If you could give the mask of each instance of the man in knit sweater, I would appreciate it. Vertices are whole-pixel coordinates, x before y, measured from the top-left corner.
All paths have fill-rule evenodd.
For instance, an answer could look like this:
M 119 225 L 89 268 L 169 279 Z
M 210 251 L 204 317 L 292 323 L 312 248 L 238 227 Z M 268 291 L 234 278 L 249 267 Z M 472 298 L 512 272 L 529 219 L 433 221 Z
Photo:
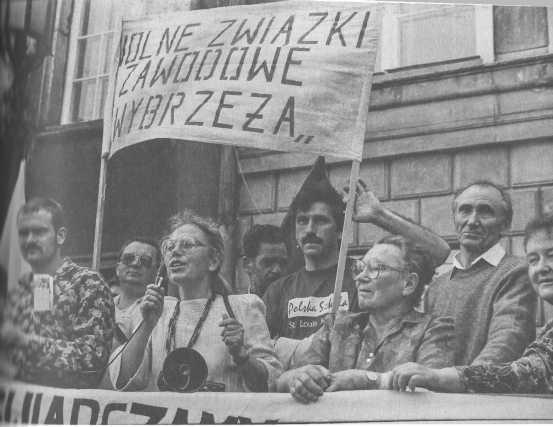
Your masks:
M 512 206 L 508 194 L 491 182 L 480 181 L 472 184 L 458 192 L 453 203 L 454 222 L 460 245 L 460 251 L 453 259 L 453 270 L 435 279 L 428 289 L 428 308 L 434 315 L 454 317 L 457 340 L 455 364 L 462 365 L 509 362 L 518 358 L 526 346 L 535 338 L 535 312 L 536 300 L 527 276 L 527 270 L 523 260 L 507 255 L 499 243 L 501 233 L 509 228 L 512 218 Z

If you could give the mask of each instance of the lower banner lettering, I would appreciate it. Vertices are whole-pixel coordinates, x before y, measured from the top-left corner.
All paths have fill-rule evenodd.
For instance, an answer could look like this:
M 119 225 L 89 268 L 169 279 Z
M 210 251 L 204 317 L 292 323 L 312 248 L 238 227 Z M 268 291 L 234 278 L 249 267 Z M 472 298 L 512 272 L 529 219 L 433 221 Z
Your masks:
M 297 402 L 287 393 L 203 393 L 183 394 L 167 392 L 121 392 L 106 390 L 84 390 L 51 388 L 16 382 L 2 381 L 0 385 L 0 421 L 7 423 L 70 424 L 228 424 L 312 422 L 396 421 L 417 420 L 553 420 L 553 406 L 549 397 L 457 394 L 446 394 L 427 392 L 401 393 L 390 391 L 349 391 L 326 393 L 317 403 L 306 405 Z

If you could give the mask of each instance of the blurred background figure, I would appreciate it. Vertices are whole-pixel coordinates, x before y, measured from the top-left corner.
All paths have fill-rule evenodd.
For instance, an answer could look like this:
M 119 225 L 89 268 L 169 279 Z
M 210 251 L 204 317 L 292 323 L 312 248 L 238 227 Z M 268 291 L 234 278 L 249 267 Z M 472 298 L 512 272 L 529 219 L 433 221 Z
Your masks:
M 153 240 L 139 237 L 135 237 L 125 242 L 122 246 L 119 255 L 119 260 L 116 266 L 118 293 L 114 298 L 115 307 L 116 337 L 120 342 L 127 341 L 133 329 L 137 326 L 141 319 L 139 304 L 145 292 L 147 285 L 152 283 L 161 259 L 161 255 L 157 243 Z
M 243 264 L 250 281 L 249 292 L 262 297 L 270 283 L 280 278 L 284 274 L 288 261 L 288 254 L 283 233 L 279 227 L 267 224 L 256 224 L 246 232 L 243 238 Z
M 17 370 L 16 379 L 27 382 L 55 387 L 94 388 L 99 384 L 112 346 L 114 318 L 114 306 L 110 291 L 100 274 L 90 269 L 79 266 L 60 253 L 67 237 L 63 208 L 53 199 L 33 198 L 20 208 L 17 217 L 17 226 L 21 253 L 32 269 L 31 273 L 22 276 L 17 288 L 10 290 L 0 331 L 0 348 L 8 351 L 10 360 Z

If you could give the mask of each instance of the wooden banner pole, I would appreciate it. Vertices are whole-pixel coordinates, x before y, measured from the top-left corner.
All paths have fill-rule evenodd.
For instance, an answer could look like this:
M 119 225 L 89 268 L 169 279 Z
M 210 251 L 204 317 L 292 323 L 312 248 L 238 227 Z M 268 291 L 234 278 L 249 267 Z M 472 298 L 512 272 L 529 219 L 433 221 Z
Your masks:
M 340 305 L 343 280 L 344 275 L 350 236 L 352 235 L 353 221 L 353 214 L 355 203 L 355 190 L 359 175 L 360 165 L 360 161 L 356 160 L 353 160 L 349 180 L 349 195 L 347 200 L 341 241 L 334 289 L 332 307 L 332 314 L 336 314 Z
M 108 162 L 111 150 L 112 136 L 112 115 L 118 75 L 119 65 L 119 59 L 121 54 L 122 22 L 120 19 L 117 25 L 116 32 L 119 36 L 112 60 L 112 66 L 105 106 L 104 111 L 104 120 L 102 140 L 102 150 L 100 168 L 95 226 L 94 237 L 92 260 L 92 268 L 99 272 L 101 261 L 102 237 L 105 205 L 105 199 L 107 184 Z
M 331 312 L 333 316 L 337 313 L 341 300 L 341 293 L 347 257 L 347 253 L 350 236 L 352 235 L 353 221 L 353 216 L 355 204 L 357 183 L 359 175 L 361 159 L 357 160 L 353 160 L 349 180 L 349 195 L 347 201 L 338 261 L 333 297 L 332 308 Z M 367 127 L 367 122 L 369 110 L 369 104 L 372 81 L 372 72 L 367 74 L 364 83 L 355 127 L 354 140 L 358 145 L 362 153 Z M 380 27 L 381 17 L 377 21 L 379 22 L 377 30 L 380 34 Z M 378 36 L 372 43 L 378 44 Z M 373 58 L 373 65 L 377 61 Z M 376 55 L 376 48 L 373 54 Z
M 102 242 L 102 237 L 104 213 L 107 177 L 108 161 L 109 152 L 107 152 L 102 154 L 100 168 L 100 172 L 98 190 L 97 207 L 96 214 L 92 260 L 92 269 L 98 271 L 100 267 Z

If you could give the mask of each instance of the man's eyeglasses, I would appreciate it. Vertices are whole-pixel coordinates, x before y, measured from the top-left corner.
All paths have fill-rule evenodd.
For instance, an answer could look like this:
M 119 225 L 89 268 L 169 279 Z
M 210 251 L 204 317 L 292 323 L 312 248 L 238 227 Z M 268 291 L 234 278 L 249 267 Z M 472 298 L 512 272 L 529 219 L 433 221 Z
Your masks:
M 126 253 L 121 256 L 120 261 L 123 265 L 130 266 L 136 263 L 137 264 L 142 267 L 149 268 L 153 267 L 153 260 L 151 256 L 145 255 L 141 255 L 130 253 Z
M 400 269 L 383 264 L 378 264 L 374 266 L 367 264 L 361 260 L 354 260 L 351 266 L 351 271 L 354 278 L 360 275 L 364 275 L 364 276 L 374 280 L 380 277 L 381 273 L 387 271 L 395 271 L 400 273 L 405 271 L 404 269 Z
M 163 253 L 176 250 L 187 251 L 200 247 L 206 247 L 207 245 L 195 239 L 167 239 L 161 244 L 161 249 Z

